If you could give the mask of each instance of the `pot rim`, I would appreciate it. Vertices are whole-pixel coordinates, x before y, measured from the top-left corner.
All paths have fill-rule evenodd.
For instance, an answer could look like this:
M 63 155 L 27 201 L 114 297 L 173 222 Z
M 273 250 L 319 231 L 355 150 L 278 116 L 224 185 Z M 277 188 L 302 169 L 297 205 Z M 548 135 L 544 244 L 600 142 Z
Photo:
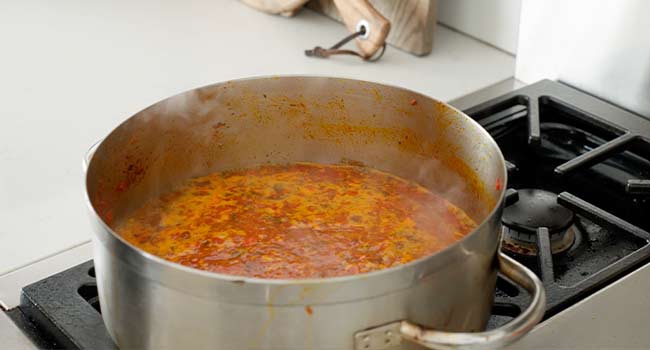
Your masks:
M 466 242 L 474 237 L 487 226 L 503 205 L 508 181 L 508 175 L 504 156 L 494 139 L 478 122 L 461 111 L 445 102 L 407 88 L 366 80 L 342 77 L 321 75 L 312 75 L 288 74 L 286 75 L 262 75 L 228 80 L 189 89 L 157 101 L 125 119 L 104 138 L 91 147 L 86 156 L 85 167 L 85 193 L 86 203 L 95 219 L 110 236 L 117 241 L 120 247 L 142 259 L 179 272 L 188 273 L 197 277 L 236 283 L 242 283 L 256 285 L 317 285 L 343 283 L 387 275 L 400 270 L 410 269 L 436 258 L 443 260 L 442 256 L 452 256 L 455 250 Z M 503 177 L 503 185 L 494 206 L 477 227 L 461 239 L 437 252 L 400 265 L 364 273 L 332 277 L 301 279 L 276 279 L 252 277 L 226 274 L 199 269 L 172 262 L 147 252 L 126 241 L 102 220 L 91 202 L 88 191 L 88 169 L 92 164 L 92 153 L 101 147 L 105 139 L 111 136 L 114 131 L 142 112 L 163 101 L 196 90 L 213 86 L 252 80 L 283 79 L 285 78 L 342 80 L 366 83 L 392 89 L 397 89 L 408 92 L 441 104 L 458 115 L 469 120 L 487 140 L 487 146 L 496 148 Z M 96 230 L 93 235 L 99 236 Z

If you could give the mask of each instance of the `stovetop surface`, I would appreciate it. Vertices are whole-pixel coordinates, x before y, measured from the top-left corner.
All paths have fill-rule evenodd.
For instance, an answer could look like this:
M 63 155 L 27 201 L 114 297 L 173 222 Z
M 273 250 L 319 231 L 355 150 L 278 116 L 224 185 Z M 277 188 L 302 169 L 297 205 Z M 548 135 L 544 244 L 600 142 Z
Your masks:
M 532 232 L 515 232 L 518 237 L 532 244 L 534 255 L 522 253 L 522 249 L 511 249 L 507 240 L 503 248 L 508 254 L 535 271 L 544 283 L 548 298 L 545 318 L 550 317 L 646 262 L 650 259 L 650 220 L 646 217 L 650 210 L 647 187 L 650 179 L 650 122 L 585 94 L 555 82 L 541 81 L 471 108 L 465 112 L 479 122 L 494 137 L 508 162 L 509 186 L 511 199 L 504 212 L 504 216 L 517 205 L 528 206 L 530 215 L 560 216 L 559 210 L 574 214 L 570 226 L 553 233 L 555 222 L 550 223 L 548 229 L 537 227 Z M 498 279 L 495 305 L 489 327 L 495 327 L 508 321 L 526 307 L 528 300 L 526 293 L 503 279 Z M 518 203 L 518 197 L 528 200 L 530 191 L 554 195 L 556 207 L 541 213 L 531 213 L 531 203 Z M 556 237 L 567 232 L 572 236 L 561 252 L 555 252 Z M 531 249 L 531 244 L 525 244 L 523 250 Z M 505 225 L 506 233 L 514 225 Z M 521 231 L 521 223 L 513 231 Z
M 650 190 L 650 121 L 556 82 L 541 81 L 465 110 L 472 117 L 487 129 L 497 142 L 508 162 L 509 186 L 506 214 L 509 210 L 518 221 L 516 211 L 534 206 L 546 216 L 558 215 L 557 220 L 524 221 L 514 225 L 509 221 L 504 230 L 504 237 L 510 237 L 503 247 L 507 253 L 536 272 L 543 282 L 547 291 L 548 305 L 545 318 L 549 318 L 630 272 L 650 260 L 650 220 L 646 217 L 650 210 L 649 194 Z M 102 322 L 92 260 L 23 288 L 20 306 L 7 313 L 40 347 L 91 348 L 115 348 Z M 528 294 L 500 276 L 495 294 L 495 302 L 488 328 L 495 328 L 517 316 L 528 304 Z M 548 203 L 541 204 L 536 196 L 543 196 Z

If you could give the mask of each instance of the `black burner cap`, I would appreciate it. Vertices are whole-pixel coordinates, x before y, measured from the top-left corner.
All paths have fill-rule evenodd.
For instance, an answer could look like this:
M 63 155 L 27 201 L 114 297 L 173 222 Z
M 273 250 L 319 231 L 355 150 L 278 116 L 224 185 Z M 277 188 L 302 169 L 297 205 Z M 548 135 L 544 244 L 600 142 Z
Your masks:
M 574 215 L 572 211 L 562 206 L 557 203 L 557 195 L 548 191 L 536 189 L 522 189 L 517 191 L 519 198 L 517 202 L 505 208 L 502 220 L 503 224 L 512 229 L 525 232 L 535 233 L 538 227 L 547 227 L 550 233 L 554 233 L 564 231 L 571 225 Z

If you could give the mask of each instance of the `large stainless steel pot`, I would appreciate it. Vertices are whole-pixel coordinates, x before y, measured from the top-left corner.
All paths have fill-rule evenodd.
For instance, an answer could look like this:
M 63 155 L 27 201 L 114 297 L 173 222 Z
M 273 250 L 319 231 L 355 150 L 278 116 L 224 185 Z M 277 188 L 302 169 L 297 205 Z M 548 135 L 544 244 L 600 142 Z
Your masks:
M 154 104 L 125 121 L 99 144 L 87 165 L 86 187 L 94 226 L 95 263 L 102 313 L 108 331 L 121 348 L 311 349 L 382 349 L 406 339 L 433 348 L 492 348 L 510 343 L 525 334 L 540 320 L 544 310 L 544 293 L 540 281 L 527 269 L 498 252 L 506 173 L 503 156 L 492 138 L 478 124 L 459 111 L 443 103 L 411 91 L 368 82 L 324 77 L 266 77 L 226 82 L 192 90 Z M 173 187 L 189 177 L 266 162 L 282 163 L 295 161 L 334 162 L 355 161 L 416 181 L 454 202 L 481 225 L 461 241 L 436 254 L 407 264 L 377 272 L 343 277 L 306 280 L 272 280 L 216 274 L 185 267 L 151 255 L 125 242 L 112 229 L 121 218 L 148 198 Z M 488 319 L 498 270 L 533 294 L 531 306 L 504 328 L 480 333 L 458 333 L 483 331 Z

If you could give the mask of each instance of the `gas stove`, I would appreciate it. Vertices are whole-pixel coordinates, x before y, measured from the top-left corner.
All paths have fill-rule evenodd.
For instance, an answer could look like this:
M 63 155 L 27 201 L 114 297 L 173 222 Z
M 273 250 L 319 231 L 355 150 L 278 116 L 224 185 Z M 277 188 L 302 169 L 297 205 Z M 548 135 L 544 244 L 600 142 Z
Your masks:
M 650 199 L 650 121 L 607 104 L 593 97 L 552 81 L 541 81 L 467 109 L 466 113 L 475 119 L 495 138 L 507 161 L 509 190 L 502 221 L 504 226 L 502 250 L 537 273 L 544 283 L 548 298 L 545 320 L 650 261 Z M 490 327 L 495 327 L 518 315 L 528 303 L 527 294 L 500 277 Z
M 502 250 L 536 272 L 545 285 L 548 301 L 546 314 L 538 329 L 552 329 L 551 325 L 582 308 L 594 296 L 641 270 L 650 269 L 650 242 L 650 121 L 567 86 L 553 81 L 540 81 L 463 110 L 487 129 L 497 142 L 507 160 L 509 183 L 503 219 L 503 235 Z M 103 325 L 92 261 L 88 250 L 72 259 L 80 263 L 62 272 L 52 274 L 34 283 L 22 286 L 20 297 L 5 313 L 28 337 L 35 347 L 56 348 L 115 348 Z M 488 328 L 496 328 L 517 316 L 530 302 L 527 293 L 504 278 L 498 277 L 495 301 Z M 650 337 L 644 334 L 639 343 L 650 347 Z M 528 338 L 535 338 L 535 331 L 516 346 L 524 346 Z M 649 301 L 642 308 L 650 308 Z

